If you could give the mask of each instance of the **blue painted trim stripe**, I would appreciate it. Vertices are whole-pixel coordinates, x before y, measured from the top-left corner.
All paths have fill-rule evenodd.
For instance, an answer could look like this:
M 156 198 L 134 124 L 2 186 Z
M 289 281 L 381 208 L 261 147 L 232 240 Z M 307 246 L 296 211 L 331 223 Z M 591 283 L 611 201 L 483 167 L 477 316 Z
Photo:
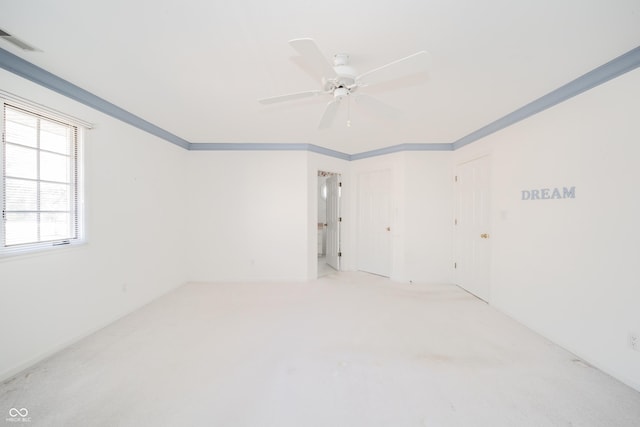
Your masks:
M 551 92 L 501 118 L 461 138 L 453 143 L 453 149 L 456 150 L 478 140 L 558 104 L 621 75 L 640 67 L 640 47 L 636 47 L 630 51 L 587 73 Z
M 453 146 L 449 143 L 406 143 L 397 145 L 351 155 L 351 160 L 358 160 L 393 153 L 407 151 L 453 151 Z
M 308 151 L 344 160 L 350 161 L 392 153 L 406 151 L 452 151 L 452 145 L 448 143 L 431 143 L 409 144 L 402 144 L 352 155 L 312 144 L 280 143 L 191 143 L 189 147 L 190 151 Z
M 190 144 L 189 142 L 119 107 L 27 61 L 5 50 L 0 47 L 0 67 L 17 75 L 99 111 L 183 148 L 188 149 Z
M 312 144 L 308 144 L 308 151 L 312 152 L 344 160 L 348 161 L 352 160 L 352 156 L 348 154 L 334 150 L 333 150 Z
M 308 148 L 308 144 L 292 143 L 191 143 L 188 148 L 190 151 L 306 151 Z
M 337 151 L 311 144 L 299 143 L 191 143 L 188 148 L 190 151 L 306 151 L 313 152 L 345 160 L 350 160 L 350 155 Z

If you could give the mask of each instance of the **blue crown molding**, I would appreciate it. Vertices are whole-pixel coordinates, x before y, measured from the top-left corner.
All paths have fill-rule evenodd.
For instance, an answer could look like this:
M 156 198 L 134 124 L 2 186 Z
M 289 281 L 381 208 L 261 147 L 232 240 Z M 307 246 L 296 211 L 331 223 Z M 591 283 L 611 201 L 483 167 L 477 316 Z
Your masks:
M 300 143 L 190 143 L 188 149 L 192 151 L 306 151 L 313 152 L 345 160 L 350 160 L 351 155 L 312 144 Z
M 334 150 L 312 144 L 308 144 L 308 151 L 340 159 L 350 161 L 352 156 L 351 155 Z
M 640 67 L 640 47 L 636 47 L 630 51 L 585 74 L 503 117 L 453 142 L 453 149 L 456 150 L 538 113 L 556 105 L 619 76 Z
M 399 152 L 410 151 L 453 151 L 453 146 L 449 143 L 405 143 L 360 153 L 351 155 L 349 160 L 359 160 L 372 157 Z
M 401 144 L 361 153 L 351 155 L 312 144 L 296 143 L 191 143 L 189 147 L 190 151 L 308 151 L 348 161 L 358 160 L 397 152 L 408 151 L 452 151 L 452 144 L 446 143 L 429 143 Z
M 449 151 L 456 150 L 527 118 L 634 69 L 640 67 L 640 46 L 599 67 L 495 121 L 451 143 L 435 143 L 401 144 L 351 155 L 311 144 L 263 143 L 191 143 L 111 103 L 5 50 L 0 47 L 0 67 L 6 70 L 115 118 L 185 149 L 195 151 L 241 150 L 246 151 L 309 151 L 349 161 L 358 160 L 403 151 Z
M 190 144 L 189 142 L 129 112 L 37 66 L 5 50 L 0 47 L 0 67 L 17 75 L 99 111 L 183 148 L 188 149 Z
M 298 143 L 190 143 L 188 149 L 191 151 L 306 151 L 308 144 Z

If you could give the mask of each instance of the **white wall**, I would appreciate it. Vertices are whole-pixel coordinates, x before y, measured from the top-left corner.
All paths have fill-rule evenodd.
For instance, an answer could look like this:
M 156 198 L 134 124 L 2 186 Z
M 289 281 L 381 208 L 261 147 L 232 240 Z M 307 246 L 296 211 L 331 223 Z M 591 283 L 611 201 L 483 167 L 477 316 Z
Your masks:
M 637 265 L 640 258 L 640 203 L 637 186 L 640 181 L 640 71 L 634 71 L 455 152 L 455 164 L 472 158 L 482 152 L 490 152 L 492 159 L 492 236 L 493 248 L 491 304 L 596 366 L 640 390 L 640 352 L 630 350 L 629 333 L 640 333 L 640 282 Z M 576 186 L 576 199 L 521 201 L 521 190 L 558 187 Z
M 452 241 L 451 237 L 452 223 L 452 152 L 401 152 L 357 161 L 351 163 L 351 174 L 353 178 L 350 188 L 353 194 L 357 194 L 357 176 L 363 172 L 389 169 L 391 176 L 391 279 L 400 282 L 450 283 L 452 279 Z M 357 197 L 350 200 L 351 212 L 357 212 Z M 357 244 L 352 247 L 354 254 L 353 269 L 357 269 Z M 357 241 L 357 226 L 350 230 L 351 241 Z
M 4 71 L 0 69 L 0 89 L 94 123 L 96 128 L 87 132 L 85 148 L 86 191 L 88 243 L 74 248 L 64 248 L 34 255 L 2 258 L 0 264 L 0 378 L 4 378 L 139 307 L 183 283 L 186 278 L 184 259 L 184 171 L 186 151 Z
M 341 269 L 348 271 L 357 269 L 357 258 L 355 205 L 357 188 L 354 178 L 360 171 L 392 168 L 393 249 L 393 280 L 438 283 L 451 282 L 451 229 L 452 213 L 451 152 L 423 152 L 399 153 L 351 162 L 309 152 L 264 151 L 189 152 L 189 216 L 190 237 L 188 270 L 192 281 L 240 281 L 311 280 L 317 277 L 318 170 L 340 173 L 343 184 L 341 204 L 342 227 L 341 246 L 342 250 Z
M 452 283 L 452 245 L 453 209 L 452 152 L 405 152 L 404 157 L 404 185 L 405 193 L 404 216 L 406 235 L 404 247 L 404 260 L 405 264 L 403 280 L 426 283 Z
M 186 220 L 189 227 L 188 269 L 190 281 L 284 281 L 306 280 L 308 272 L 307 264 L 309 216 L 307 158 L 307 151 L 217 151 L 199 152 L 189 152 L 188 173 L 189 184 L 186 190 L 189 197 Z M 313 188 L 317 190 L 317 177 L 313 177 Z

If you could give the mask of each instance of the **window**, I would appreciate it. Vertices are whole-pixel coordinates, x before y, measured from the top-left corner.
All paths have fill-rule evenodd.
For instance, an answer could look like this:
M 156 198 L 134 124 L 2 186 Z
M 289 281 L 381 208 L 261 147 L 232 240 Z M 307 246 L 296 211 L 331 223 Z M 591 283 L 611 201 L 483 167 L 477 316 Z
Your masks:
M 2 227 L 0 231 L 1 252 L 8 253 L 76 243 L 81 240 L 80 183 L 79 143 L 81 127 L 38 110 L 3 102 L 2 131 L 3 138 L 2 145 Z

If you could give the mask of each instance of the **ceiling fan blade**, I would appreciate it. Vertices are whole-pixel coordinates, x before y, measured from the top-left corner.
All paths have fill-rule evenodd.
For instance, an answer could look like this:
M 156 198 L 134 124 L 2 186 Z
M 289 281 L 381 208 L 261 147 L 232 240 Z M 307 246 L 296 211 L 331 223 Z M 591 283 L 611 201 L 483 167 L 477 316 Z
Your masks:
M 314 96 L 325 93 L 323 91 L 317 90 L 313 90 L 311 91 L 307 91 L 289 94 L 266 98 L 258 100 L 259 103 L 264 104 L 269 104 L 287 101 L 300 99 Z
M 320 129 L 325 129 L 331 127 L 332 124 L 337 114 L 338 109 L 340 105 L 340 99 L 336 97 L 336 99 L 328 103 L 325 110 L 318 127 Z
M 367 110 L 379 117 L 391 119 L 397 119 L 400 115 L 400 110 L 385 103 L 376 98 L 366 94 L 357 94 L 354 96 L 356 104 L 363 106 Z
M 425 51 L 421 51 L 412 55 L 392 62 L 364 73 L 356 77 L 357 84 L 363 86 L 383 81 L 396 79 L 408 75 L 426 71 L 428 68 L 430 60 L 430 55 Z
M 332 65 L 321 52 L 313 39 L 307 38 L 302 38 L 298 39 L 289 40 L 289 43 L 312 67 L 320 72 L 323 77 L 328 78 L 336 77 L 335 71 Z

